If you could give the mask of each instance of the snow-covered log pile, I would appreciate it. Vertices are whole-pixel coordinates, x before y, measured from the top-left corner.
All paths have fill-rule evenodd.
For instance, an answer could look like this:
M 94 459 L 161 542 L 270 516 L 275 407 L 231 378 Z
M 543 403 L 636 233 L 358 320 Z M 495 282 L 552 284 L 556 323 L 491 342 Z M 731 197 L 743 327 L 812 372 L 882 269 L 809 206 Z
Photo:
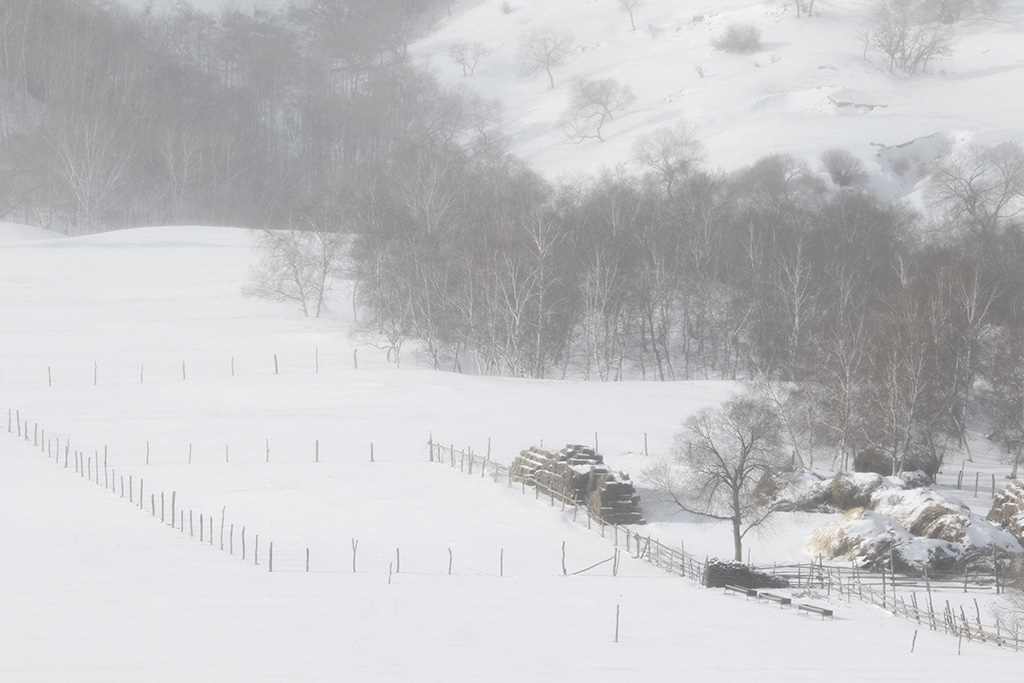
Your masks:
M 784 588 L 789 586 L 789 580 L 763 572 L 746 565 L 741 562 L 722 560 L 716 558 L 709 561 L 702 578 L 703 585 L 710 587 L 720 587 L 728 585 L 750 588 Z
M 866 494 L 865 488 L 873 486 L 866 505 L 850 508 L 840 521 L 826 524 L 812 533 L 807 550 L 826 559 L 840 559 L 856 562 L 859 566 L 876 569 L 894 567 L 897 571 L 914 572 L 951 569 L 961 564 L 988 561 L 994 549 L 1011 553 L 1022 553 L 1021 545 L 1013 536 L 974 514 L 964 505 L 928 488 L 903 488 L 906 484 L 898 479 L 888 477 L 868 483 L 865 479 L 876 475 L 852 474 L 851 496 L 859 498 Z
M 558 451 L 536 447 L 532 447 L 521 452 L 513 462 L 510 469 L 513 480 L 539 484 L 545 490 L 552 490 L 585 505 L 595 514 L 609 523 L 620 524 L 641 524 L 645 522 L 639 507 L 639 498 L 627 474 L 611 472 L 604 463 L 602 456 L 589 447 L 571 444 Z
M 996 495 L 992 508 L 987 517 L 988 520 L 1000 525 L 1007 531 L 1015 536 L 1019 542 L 1024 543 L 1024 484 L 1019 480 L 1013 480 Z

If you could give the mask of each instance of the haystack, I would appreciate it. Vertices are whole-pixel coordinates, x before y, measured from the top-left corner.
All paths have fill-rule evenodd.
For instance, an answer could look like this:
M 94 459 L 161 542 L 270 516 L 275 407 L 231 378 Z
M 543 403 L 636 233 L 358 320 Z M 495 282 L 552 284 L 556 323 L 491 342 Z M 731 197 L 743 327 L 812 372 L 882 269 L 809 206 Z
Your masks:
M 532 447 L 521 452 L 513 462 L 511 468 L 511 475 L 514 481 L 524 481 L 528 484 L 541 486 L 544 491 L 551 490 L 587 507 L 592 513 L 609 524 L 641 524 L 646 523 L 639 508 L 639 498 L 627 474 L 611 472 L 603 461 L 603 457 L 593 449 L 582 445 L 569 444 L 559 451 L 536 447 Z

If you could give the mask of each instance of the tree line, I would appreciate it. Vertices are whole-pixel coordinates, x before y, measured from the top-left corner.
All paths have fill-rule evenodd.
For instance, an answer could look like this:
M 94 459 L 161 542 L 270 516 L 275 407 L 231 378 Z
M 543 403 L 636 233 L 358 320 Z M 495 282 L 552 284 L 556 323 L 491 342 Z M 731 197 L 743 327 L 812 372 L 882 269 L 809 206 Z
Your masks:
M 966 445 L 967 422 L 978 415 L 1014 453 L 1020 451 L 1024 411 L 1020 366 L 1024 240 L 1015 212 L 1024 197 L 1024 152 L 1012 143 L 937 167 L 927 193 L 936 220 L 927 221 L 900 203 L 885 203 L 856 186 L 848 167 L 827 162 L 819 172 L 795 157 L 774 154 L 730 174 L 703 169 L 698 146 L 683 128 L 652 132 L 638 142 L 633 173 L 620 169 L 558 183 L 549 183 L 484 138 L 469 146 L 421 142 L 399 151 L 369 179 L 353 213 L 358 230 L 350 253 L 352 273 L 374 337 L 384 341 L 396 359 L 409 343 L 435 368 L 522 377 L 577 377 L 600 380 L 756 379 L 783 385 L 775 402 L 787 412 L 794 451 L 830 445 L 845 458 L 869 446 L 891 455 L 900 469 L 918 459 L 928 468 L 938 465 L 949 447 Z

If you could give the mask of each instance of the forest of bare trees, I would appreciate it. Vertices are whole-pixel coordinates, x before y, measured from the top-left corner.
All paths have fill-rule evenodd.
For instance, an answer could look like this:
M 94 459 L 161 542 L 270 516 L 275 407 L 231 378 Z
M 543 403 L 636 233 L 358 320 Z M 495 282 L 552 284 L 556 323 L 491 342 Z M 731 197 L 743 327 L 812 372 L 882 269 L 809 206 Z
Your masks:
M 405 45 L 412 28 L 435 3 L 428 0 L 319 0 L 279 12 L 247 14 L 226 9 L 214 16 L 180 1 L 171 11 L 130 11 L 115 1 L 67 0 L 5 0 L 0 9 L 0 215 L 71 233 L 168 222 L 261 225 L 284 221 L 330 199 L 332 205 L 364 164 L 376 163 L 404 141 L 426 135 L 452 135 L 471 122 L 460 96 L 444 93 L 406 64 Z

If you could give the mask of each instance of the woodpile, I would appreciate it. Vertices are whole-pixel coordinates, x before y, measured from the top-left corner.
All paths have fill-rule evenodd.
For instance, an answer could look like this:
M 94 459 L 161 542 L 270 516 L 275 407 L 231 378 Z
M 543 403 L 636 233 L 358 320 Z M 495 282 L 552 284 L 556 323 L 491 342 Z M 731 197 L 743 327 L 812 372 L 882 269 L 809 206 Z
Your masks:
M 552 491 L 587 507 L 592 513 L 609 524 L 645 524 L 639 505 L 639 497 L 626 473 L 614 473 L 604 464 L 602 456 L 589 447 L 571 444 L 558 451 L 536 447 L 532 447 L 521 452 L 511 464 L 511 476 L 513 480 L 539 486 L 545 491 Z
M 723 560 L 715 558 L 709 561 L 702 577 L 702 583 L 707 587 L 740 586 L 747 588 L 785 588 L 790 586 L 787 579 L 754 569 L 740 562 Z

